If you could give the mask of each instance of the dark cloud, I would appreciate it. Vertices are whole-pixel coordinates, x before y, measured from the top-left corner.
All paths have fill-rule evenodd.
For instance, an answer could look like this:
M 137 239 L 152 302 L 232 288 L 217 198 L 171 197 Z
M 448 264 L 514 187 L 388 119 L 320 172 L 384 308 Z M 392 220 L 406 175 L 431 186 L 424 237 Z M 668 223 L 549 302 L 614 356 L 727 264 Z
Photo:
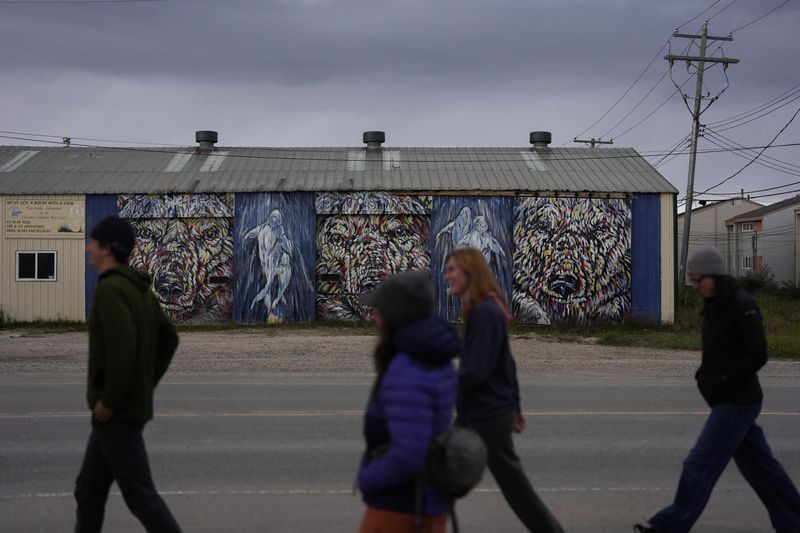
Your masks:
M 620 135 L 665 101 L 675 89 L 669 79 L 656 83 L 669 67 L 659 51 L 674 31 L 713 1 L 571 0 L 412 0 L 376 2 L 348 0 L 176 1 L 121 4 L 0 5 L 0 81 L 4 88 L 4 106 L 0 110 L 1 129 L 113 139 L 191 143 L 194 129 L 218 129 L 224 142 L 243 145 L 358 145 L 363 129 L 385 129 L 393 145 L 525 145 L 530 129 L 551 129 L 557 144 L 563 144 L 588 127 L 613 104 L 655 55 L 653 66 L 612 112 L 584 136 L 617 135 L 616 144 L 646 151 L 667 148 L 688 132 L 691 118 L 677 95 L 630 133 Z M 799 83 L 796 65 L 800 5 L 793 1 L 768 18 L 736 32 L 734 42 L 724 44 L 724 54 L 742 59 L 726 71 L 709 71 L 706 89 L 711 95 L 729 87 L 705 115 L 710 122 L 753 108 Z M 723 35 L 752 21 L 780 2 L 740 0 L 715 16 L 727 0 L 680 29 L 687 33 L 697 32 L 707 17 L 712 34 Z M 767 143 L 796 108 L 790 106 L 729 135 L 746 144 Z M 700 181 L 735 170 L 739 158 L 708 157 Z M 685 179 L 685 156 L 660 169 L 682 190 Z M 687 77 L 685 65 L 675 64 L 672 77 L 680 84 Z M 689 41 L 672 38 L 672 52 L 679 52 Z M 765 169 L 769 179 L 780 183 L 787 176 Z M 795 124 L 784 135 L 787 140 L 798 139 Z M 643 98 L 637 110 L 614 127 Z M 693 93 L 693 82 L 683 89 Z

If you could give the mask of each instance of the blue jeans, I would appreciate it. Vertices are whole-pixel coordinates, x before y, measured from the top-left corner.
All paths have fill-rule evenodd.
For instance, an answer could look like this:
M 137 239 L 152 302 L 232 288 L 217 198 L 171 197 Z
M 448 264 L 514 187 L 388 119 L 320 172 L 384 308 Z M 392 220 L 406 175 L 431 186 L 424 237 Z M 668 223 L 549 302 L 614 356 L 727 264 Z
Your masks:
M 772 525 L 778 533 L 800 532 L 800 494 L 783 468 L 773 456 L 762 430 L 755 422 L 761 408 L 761 402 L 746 405 L 718 404 L 713 408 L 695 445 L 685 461 L 673 504 L 653 516 L 649 522 L 659 533 L 684 533 L 689 531 L 700 516 L 708 501 L 714 486 L 731 458 L 767 508 Z

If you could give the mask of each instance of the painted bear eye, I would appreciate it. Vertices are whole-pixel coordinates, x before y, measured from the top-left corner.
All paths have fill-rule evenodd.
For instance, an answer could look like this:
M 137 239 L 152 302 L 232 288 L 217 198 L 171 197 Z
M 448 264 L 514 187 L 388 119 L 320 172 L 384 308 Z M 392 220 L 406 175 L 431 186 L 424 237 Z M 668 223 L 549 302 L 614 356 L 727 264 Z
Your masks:
M 146 240 L 148 241 L 153 239 L 153 234 L 151 230 L 147 228 L 139 228 L 138 232 L 138 236 L 140 240 Z
M 208 240 L 212 240 L 217 238 L 218 236 L 219 238 L 219 233 L 220 233 L 217 227 L 213 226 L 204 230 L 203 235 L 204 239 Z

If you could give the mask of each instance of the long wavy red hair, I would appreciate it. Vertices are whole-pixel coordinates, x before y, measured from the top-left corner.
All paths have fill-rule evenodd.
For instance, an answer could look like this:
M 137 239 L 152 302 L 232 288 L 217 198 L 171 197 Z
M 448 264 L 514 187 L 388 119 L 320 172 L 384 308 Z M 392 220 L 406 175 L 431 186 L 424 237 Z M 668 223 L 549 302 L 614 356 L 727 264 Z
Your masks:
M 474 248 L 455 248 L 446 257 L 445 264 L 451 260 L 455 261 L 459 268 L 464 271 L 468 279 L 468 288 L 466 292 L 461 298 L 461 315 L 465 320 L 473 307 L 488 298 L 498 298 L 505 303 L 500 286 L 481 252 Z

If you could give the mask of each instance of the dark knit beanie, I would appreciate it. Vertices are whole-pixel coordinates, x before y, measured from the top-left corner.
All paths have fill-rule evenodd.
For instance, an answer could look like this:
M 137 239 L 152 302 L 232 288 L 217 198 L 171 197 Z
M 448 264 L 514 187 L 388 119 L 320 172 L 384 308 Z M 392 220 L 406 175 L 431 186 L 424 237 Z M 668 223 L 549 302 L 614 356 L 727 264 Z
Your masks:
M 393 329 L 415 321 L 430 317 L 434 312 L 434 290 L 429 271 L 407 271 L 392 275 L 383 281 L 372 291 L 361 295 L 359 298 L 360 304 L 375 308 Z
M 689 258 L 687 265 L 687 271 L 688 275 L 701 276 L 723 275 L 727 274 L 724 260 L 718 251 L 713 247 L 709 246 L 700 249 Z
M 102 220 L 95 225 L 90 234 L 90 237 L 102 245 L 110 247 L 114 255 L 116 260 L 122 263 L 127 263 L 129 257 L 135 245 L 135 233 L 127 220 L 115 217 L 109 217 Z

